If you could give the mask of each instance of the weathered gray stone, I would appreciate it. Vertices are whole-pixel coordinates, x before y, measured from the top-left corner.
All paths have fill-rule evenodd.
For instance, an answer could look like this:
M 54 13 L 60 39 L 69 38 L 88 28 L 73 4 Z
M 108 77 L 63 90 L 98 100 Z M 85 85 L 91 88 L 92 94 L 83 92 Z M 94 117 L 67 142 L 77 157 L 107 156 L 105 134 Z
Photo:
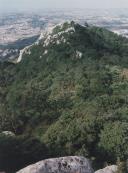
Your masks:
M 112 166 L 108 166 L 103 169 L 101 169 L 95 172 L 96 173 L 116 173 L 118 168 L 116 165 L 110 165 Z
M 35 164 L 29 166 L 17 172 L 18 173 L 93 173 L 93 170 L 89 162 L 89 160 L 83 157 L 73 156 L 67 156 L 69 157 L 65 157 L 49 159 L 38 162 Z
M 13 132 L 9 131 L 4 131 L 0 134 L 2 134 L 6 136 L 15 136 L 15 134 Z

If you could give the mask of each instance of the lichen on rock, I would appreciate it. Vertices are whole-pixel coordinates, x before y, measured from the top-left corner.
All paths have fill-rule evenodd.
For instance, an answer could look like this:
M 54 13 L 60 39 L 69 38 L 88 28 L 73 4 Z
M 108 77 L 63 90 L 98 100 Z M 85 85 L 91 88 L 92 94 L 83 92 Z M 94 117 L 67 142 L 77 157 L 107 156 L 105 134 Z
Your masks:
M 89 160 L 83 157 L 73 156 L 67 156 L 69 157 L 64 157 L 49 159 L 38 162 L 35 164 L 29 166 L 17 172 L 18 173 L 93 173 L 93 170 L 90 164 Z

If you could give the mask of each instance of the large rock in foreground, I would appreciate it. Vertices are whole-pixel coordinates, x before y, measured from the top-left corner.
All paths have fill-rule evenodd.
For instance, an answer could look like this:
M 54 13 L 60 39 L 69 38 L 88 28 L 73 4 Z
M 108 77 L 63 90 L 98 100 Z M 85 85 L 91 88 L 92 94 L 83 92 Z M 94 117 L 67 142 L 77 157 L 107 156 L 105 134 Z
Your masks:
M 70 157 L 65 157 L 50 159 L 45 160 L 38 162 L 35 164 L 29 166 L 17 172 L 18 173 L 93 173 L 93 170 L 89 162 L 89 160 L 83 157 L 73 156 L 68 156 Z
M 103 169 L 101 169 L 95 172 L 96 173 L 116 173 L 118 168 L 116 165 L 110 165 L 112 166 L 108 166 Z

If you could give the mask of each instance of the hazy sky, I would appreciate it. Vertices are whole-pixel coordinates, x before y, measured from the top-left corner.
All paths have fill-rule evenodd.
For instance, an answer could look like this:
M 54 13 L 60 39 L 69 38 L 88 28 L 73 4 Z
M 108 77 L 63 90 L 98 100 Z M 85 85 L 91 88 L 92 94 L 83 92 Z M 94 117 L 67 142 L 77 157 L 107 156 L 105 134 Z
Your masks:
M 17 10 L 23 10 L 45 8 L 79 8 L 128 8 L 128 0 L 0 0 L 0 11 L 11 11 L 16 9 Z

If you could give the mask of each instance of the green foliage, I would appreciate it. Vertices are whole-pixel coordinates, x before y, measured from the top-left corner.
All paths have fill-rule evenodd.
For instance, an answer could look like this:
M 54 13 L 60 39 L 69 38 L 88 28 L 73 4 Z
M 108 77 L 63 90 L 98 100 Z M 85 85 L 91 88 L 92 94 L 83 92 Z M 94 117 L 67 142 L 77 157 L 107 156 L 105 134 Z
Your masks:
M 108 155 L 113 159 L 119 158 L 123 160 L 125 160 L 128 156 L 128 136 L 127 138 L 128 130 L 128 123 L 116 121 L 113 123 L 109 123 L 105 125 L 103 130 L 101 131 L 100 138 L 99 147 L 103 148 Z
M 18 136 L 20 137 L 10 136 L 0 135 L 0 170 L 3 171 L 3 170 L 8 172 L 9 173 L 14 172 L 26 166 L 27 166 L 27 164 L 33 163 L 40 160 L 45 158 L 48 157 L 48 151 L 44 144 L 39 141 L 38 139 L 26 136 L 27 137 Z
M 33 136 L 43 142 L 50 149 L 50 156 L 81 155 L 92 158 L 97 165 L 95 166 L 103 165 L 103 162 L 115 163 L 118 157 L 122 160 L 126 159 L 128 155 L 127 141 L 128 119 L 128 57 L 128 40 L 102 28 L 94 27 L 84 27 L 72 22 L 71 24 L 67 23 L 54 29 L 53 35 L 66 29 L 69 27 L 74 27 L 75 32 L 65 32 L 61 35 L 67 40 L 56 45 L 54 40 L 46 47 L 43 46 L 43 39 L 38 45 L 34 45 L 31 49 L 31 55 L 25 54 L 22 61 L 18 64 L 0 63 L 0 132 L 7 130 L 14 132 L 16 135 L 16 142 L 19 141 L 18 136 L 25 135 Z M 78 58 L 76 54 L 77 51 L 82 52 L 82 57 Z M 48 54 L 43 54 L 46 49 L 48 50 Z M 4 139 L 0 144 L 5 143 Z M 27 140 L 31 140 L 30 136 Z M 24 147 L 22 151 L 26 150 Z M 58 39 L 61 38 L 60 34 Z
M 124 162 L 117 162 L 118 168 L 117 173 L 127 173 L 128 172 L 127 161 L 122 161 Z

